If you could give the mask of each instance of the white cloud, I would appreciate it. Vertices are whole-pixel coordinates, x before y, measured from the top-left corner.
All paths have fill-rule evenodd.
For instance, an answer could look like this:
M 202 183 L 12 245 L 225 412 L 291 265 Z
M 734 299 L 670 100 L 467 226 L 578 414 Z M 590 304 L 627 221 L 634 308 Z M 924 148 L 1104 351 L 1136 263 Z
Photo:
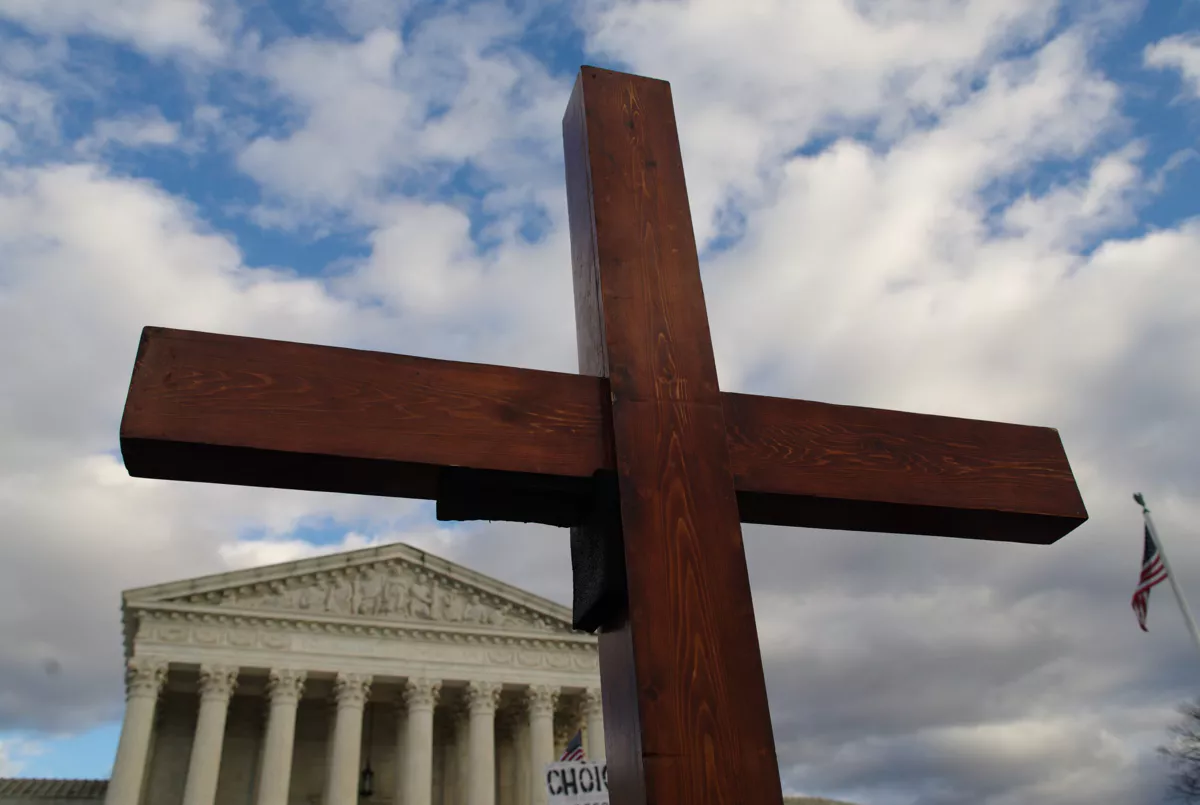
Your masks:
M 297 39 L 283 41 L 264 52 L 262 69 L 280 97 L 296 111 L 300 125 L 285 132 L 258 137 L 240 154 L 239 165 L 276 196 L 278 203 L 304 210 L 365 209 L 394 183 L 410 183 L 428 192 L 448 181 L 452 172 L 468 165 L 487 174 L 489 182 L 521 182 L 541 190 L 559 156 L 558 122 L 568 85 L 550 78 L 538 63 L 504 43 L 518 31 L 514 20 L 501 9 L 478 5 L 461 14 L 447 14 L 419 24 L 405 42 L 395 30 L 375 29 L 354 42 Z
M 413 0 L 330 0 L 328 6 L 347 30 L 355 34 L 365 34 L 371 31 L 383 28 L 390 29 L 399 29 L 406 15 L 415 4 Z
M 180 140 L 180 130 L 178 124 L 165 119 L 159 110 L 155 109 L 146 113 L 98 121 L 93 128 L 92 134 L 77 142 L 75 146 L 76 152 L 85 155 L 94 155 L 108 147 L 115 146 L 126 148 L 143 149 L 149 147 L 162 147 L 176 145 Z
M 1005 48 L 1037 41 L 1053 21 L 1055 5 L 1031 0 L 974 0 L 967 2 L 853 4 L 830 0 L 797 4 L 778 0 L 760 0 L 749 13 L 743 6 L 707 0 L 684 3 L 615 1 L 585 5 L 584 20 L 591 48 L 633 64 L 639 73 L 671 79 L 679 117 L 696 229 L 701 243 L 718 234 L 713 218 L 730 196 L 760 199 L 768 192 L 779 158 L 821 134 L 875 129 L 892 140 L 918 123 L 967 98 L 971 80 L 982 76 Z
M 1148 780 L 1139 778 L 1138 759 L 1099 719 L 1028 718 L 1010 722 L 945 727 L 893 738 L 867 738 L 846 747 L 832 760 L 823 775 L 870 781 L 880 757 L 886 756 L 897 767 L 903 767 L 906 787 L 920 792 L 919 803 L 950 803 L 978 801 L 1007 805 L 1036 801 L 1078 803 L 1136 801 L 1147 794 Z M 875 785 L 856 785 L 867 801 L 889 801 L 887 780 L 879 779 Z M 972 788 L 949 787 L 945 782 L 947 769 L 970 770 L 975 784 Z
M 1200 97 L 1200 35 L 1192 34 L 1182 34 L 1163 39 L 1147 47 L 1144 54 L 1145 63 L 1149 67 L 1160 69 L 1173 69 L 1178 70 L 1189 92 L 1194 96 Z
M 422 109 L 413 110 L 410 99 L 390 86 L 393 62 L 401 53 L 400 37 L 389 31 L 377 31 L 355 46 L 329 42 L 297 42 L 278 47 L 267 53 L 267 70 L 279 83 L 281 91 L 310 112 L 306 128 L 283 139 L 261 138 L 250 144 L 241 157 L 241 164 L 250 174 L 276 191 L 305 198 L 320 197 L 345 204 L 356 191 L 368 189 L 388 171 L 392 159 L 414 148 L 402 135 L 413 134 Z
M 367 305 L 380 304 L 400 321 L 407 350 L 442 357 L 574 371 L 573 308 L 567 235 L 561 229 L 541 243 L 531 246 L 498 227 L 499 246 L 483 254 L 471 241 L 469 218 L 462 211 L 446 205 L 398 201 L 376 211 L 378 223 L 370 238 L 371 254 L 348 274 L 334 281 L 333 287 Z
M 53 141 L 57 136 L 55 101 L 51 93 L 37 84 L 10 74 L 0 73 L 0 151 L 19 148 L 25 141 L 36 142 Z
M 216 4 L 207 0 L 110 0 L 100 3 L 89 0 L 0 0 L 0 15 L 39 33 L 69 35 L 92 35 L 125 42 L 151 55 L 182 53 L 193 54 L 208 58 L 221 55 L 226 49 L 218 23 L 224 14 Z
M 371 547 L 382 544 L 382 540 L 348 532 L 340 541 L 318 545 L 304 540 L 282 538 L 227 541 L 218 548 L 218 553 L 225 565 L 234 570 L 288 562 L 345 551 Z
M 469 219 L 463 212 L 447 206 L 412 203 L 400 203 L 390 210 L 389 223 L 376 230 L 372 236 L 372 258 L 355 277 L 367 291 L 395 299 L 401 308 L 436 315 L 462 304 L 465 297 L 473 295 L 473 288 L 482 280 L 483 266 L 471 244 Z
M 225 564 L 231 569 L 251 568 L 265 565 L 297 561 L 302 559 L 373 547 L 399 541 L 423 550 L 428 550 L 436 555 L 443 555 L 447 544 L 454 541 L 452 530 L 431 525 L 425 528 L 416 527 L 400 532 L 391 532 L 366 535 L 352 531 L 345 533 L 339 541 L 317 544 L 300 539 L 281 537 L 262 539 L 246 539 L 225 542 L 218 549 L 218 553 Z
M 10 777 L 19 775 L 23 770 L 30 759 L 42 753 L 43 747 L 38 743 L 19 738 L 0 738 L 0 777 Z
M 710 262 L 714 325 L 726 385 L 738 386 L 762 364 L 779 366 L 772 389 L 799 394 L 789 381 L 817 384 L 842 402 L 965 414 L 962 403 L 998 381 L 995 349 L 1006 353 L 1011 370 L 1024 376 L 1044 347 L 1010 353 L 1013 317 L 1028 318 L 1037 300 L 1053 292 L 1079 263 L 1072 250 L 1095 231 L 1132 216 L 1131 193 L 1140 178 L 1129 151 L 1098 158 L 1085 177 L 1038 197 L 1022 196 L 995 219 L 996 183 L 1031 174 L 1043 159 L 1078 157 L 1115 121 L 1115 89 L 1087 69 L 1077 42 L 1069 38 L 1050 43 L 1031 60 L 994 67 L 985 86 L 967 101 L 947 111 L 935 129 L 914 132 L 883 153 L 844 139 L 817 155 L 786 160 L 769 204 L 754 216 L 742 245 Z M 1053 395 L 1053 386 L 1024 381 L 1010 383 L 1004 395 L 989 394 L 971 416 L 1012 417 L 1035 412 L 1012 395 Z

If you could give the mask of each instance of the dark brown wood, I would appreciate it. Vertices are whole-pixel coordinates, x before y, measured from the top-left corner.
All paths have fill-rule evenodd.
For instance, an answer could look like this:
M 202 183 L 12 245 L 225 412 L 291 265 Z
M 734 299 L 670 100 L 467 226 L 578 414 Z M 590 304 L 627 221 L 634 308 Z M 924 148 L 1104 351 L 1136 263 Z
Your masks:
M 572 526 L 577 623 L 601 629 L 601 666 L 613 805 L 780 803 L 778 771 L 739 521 L 1045 543 L 1061 538 L 1088 517 L 1055 430 L 726 393 L 718 388 L 669 84 L 636 76 L 583 67 L 563 122 L 580 376 L 154 328 L 143 332 L 121 427 L 121 448 L 130 474 L 150 477 L 436 499 L 441 517 L 530 520 Z
M 1053 543 L 1088 519 L 1059 435 L 1055 429 L 750 395 L 723 394 L 727 433 L 743 521 L 756 523 L 932 535 L 1043 544 Z
M 569 212 L 572 248 L 581 371 L 609 375 L 621 525 L 595 538 L 623 542 L 627 605 L 599 636 L 602 674 L 610 787 L 619 803 L 782 803 L 782 796 L 731 464 L 669 86 L 661 81 L 585 67 L 577 80 L 564 122 Z
M 561 500 L 580 498 L 595 472 L 616 470 L 611 437 L 607 432 L 610 393 L 607 379 L 160 328 L 144 329 L 121 427 L 121 447 L 129 473 L 141 477 L 437 499 L 440 473 L 446 466 L 505 472 L 496 485 L 530 504 L 525 520 L 563 525 Z M 1087 519 L 1058 433 L 1051 429 L 722 392 L 721 401 L 742 522 L 1043 543 L 1054 542 Z M 450 519 L 497 519 L 481 508 Z
M 373 352 L 146 327 L 143 332 L 121 426 L 121 446 L 127 469 L 138 476 L 295 488 L 328 487 L 331 468 L 343 491 L 432 499 L 436 494 L 439 467 L 449 466 L 586 478 L 600 465 L 615 465 L 605 431 L 605 388 L 572 375 L 417 358 Z

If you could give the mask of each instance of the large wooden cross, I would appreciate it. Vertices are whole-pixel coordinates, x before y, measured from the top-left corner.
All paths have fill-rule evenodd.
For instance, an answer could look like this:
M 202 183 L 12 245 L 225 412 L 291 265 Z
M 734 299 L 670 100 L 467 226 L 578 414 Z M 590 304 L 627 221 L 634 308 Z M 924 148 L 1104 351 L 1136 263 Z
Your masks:
M 501 519 L 571 526 L 575 626 L 598 633 L 612 801 L 617 805 L 779 805 L 782 793 L 739 522 L 931 535 L 1047 544 L 1065 535 L 1088 517 L 1056 430 L 729 393 L 719 391 L 670 89 L 663 81 L 587 67 L 578 76 L 563 124 L 580 375 L 573 375 L 156 328 L 143 330 L 121 428 L 121 446 L 128 471 L 135 476 L 437 500 L 439 519 Z

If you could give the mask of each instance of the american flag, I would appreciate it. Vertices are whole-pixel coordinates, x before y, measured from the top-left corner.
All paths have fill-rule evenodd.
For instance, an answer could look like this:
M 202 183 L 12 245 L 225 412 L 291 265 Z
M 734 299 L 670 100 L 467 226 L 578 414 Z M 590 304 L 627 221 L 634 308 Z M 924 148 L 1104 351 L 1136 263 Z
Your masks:
M 1136 591 L 1132 598 L 1132 606 L 1136 614 L 1139 625 L 1143 631 L 1148 631 L 1146 623 L 1150 590 L 1156 585 L 1167 579 L 1167 571 L 1161 557 L 1158 547 L 1153 538 L 1148 525 L 1144 528 L 1144 550 L 1141 574 Z
M 568 743 L 564 752 L 560 758 L 560 762 L 569 761 L 579 761 L 581 762 L 585 760 L 582 744 L 582 737 L 581 730 L 578 730 Z

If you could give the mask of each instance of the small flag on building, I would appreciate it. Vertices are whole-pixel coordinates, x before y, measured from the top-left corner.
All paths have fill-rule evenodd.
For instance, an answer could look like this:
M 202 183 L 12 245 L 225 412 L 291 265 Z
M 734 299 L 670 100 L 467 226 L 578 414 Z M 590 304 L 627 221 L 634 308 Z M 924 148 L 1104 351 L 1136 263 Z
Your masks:
M 582 737 L 581 730 L 578 730 L 568 743 L 564 752 L 560 758 L 560 762 L 576 761 L 583 762 L 585 759 L 582 744 Z
M 1144 548 L 1141 574 L 1137 588 L 1132 598 L 1132 606 L 1136 614 L 1140 628 L 1144 631 L 1148 631 L 1146 623 L 1150 590 L 1155 586 L 1168 578 L 1168 573 L 1161 556 L 1158 546 L 1151 533 L 1148 524 L 1144 529 Z

